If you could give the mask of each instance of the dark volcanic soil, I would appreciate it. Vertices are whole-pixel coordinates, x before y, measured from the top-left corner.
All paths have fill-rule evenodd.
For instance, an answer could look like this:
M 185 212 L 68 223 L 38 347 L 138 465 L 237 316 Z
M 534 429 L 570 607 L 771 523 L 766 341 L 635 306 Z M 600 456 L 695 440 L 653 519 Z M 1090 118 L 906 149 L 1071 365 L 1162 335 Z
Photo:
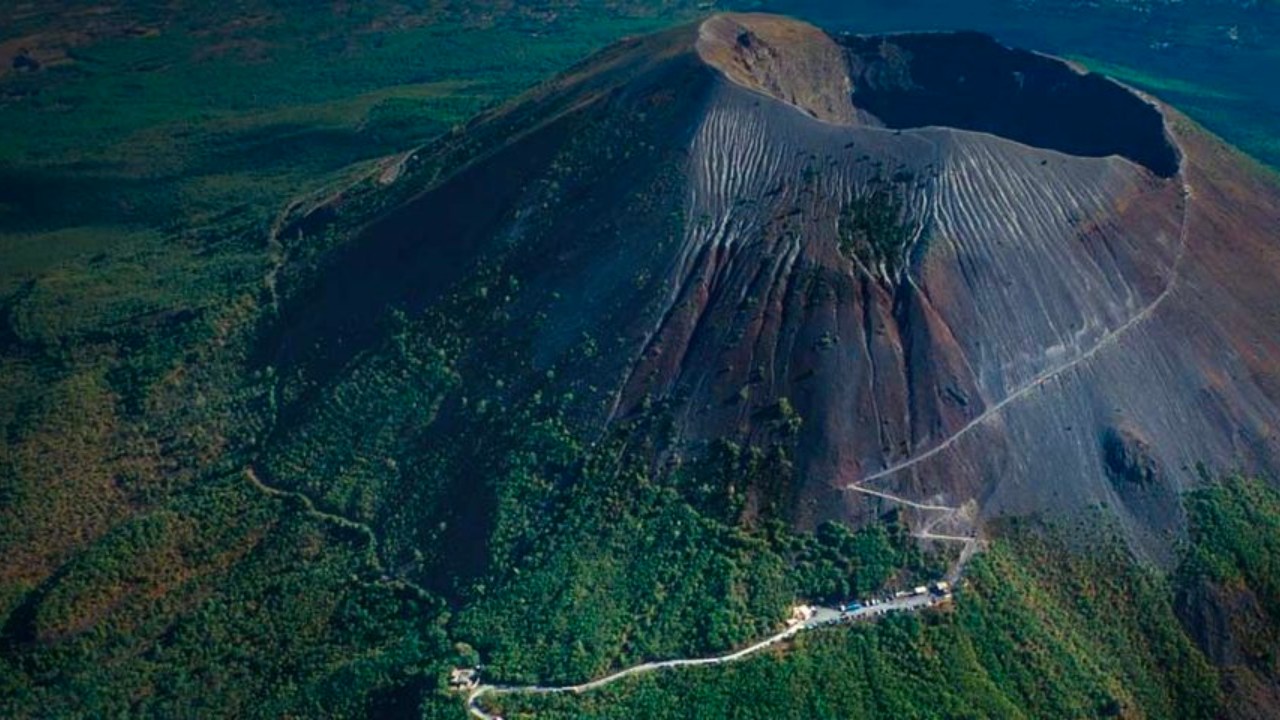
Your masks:
M 619 45 L 515 104 L 474 122 L 463 139 L 478 148 L 469 164 L 367 225 L 314 282 L 293 293 L 280 356 L 287 372 L 317 386 L 366 348 L 386 307 L 427 308 L 469 273 L 501 268 L 511 301 L 476 337 L 522 338 L 539 379 L 550 369 L 576 392 L 578 424 L 593 435 L 658 400 L 674 409 L 674 446 L 694 449 L 721 436 L 766 444 L 777 440 L 776 410 L 785 398 L 804 419 L 793 454 L 802 482 L 789 514 L 802 526 L 830 516 L 854 520 L 887 508 L 884 501 L 846 489 L 852 484 L 952 505 L 975 502 L 983 517 L 1108 506 L 1117 511 L 1137 546 L 1162 559 L 1180 522 L 1175 494 L 1198 481 L 1197 469 L 1280 469 L 1280 193 L 1274 179 L 1175 113 L 1101 77 L 970 34 L 832 38 L 807 25 L 768 16 L 718 16 L 705 24 Z M 478 353 L 468 361 L 482 369 L 495 361 Z

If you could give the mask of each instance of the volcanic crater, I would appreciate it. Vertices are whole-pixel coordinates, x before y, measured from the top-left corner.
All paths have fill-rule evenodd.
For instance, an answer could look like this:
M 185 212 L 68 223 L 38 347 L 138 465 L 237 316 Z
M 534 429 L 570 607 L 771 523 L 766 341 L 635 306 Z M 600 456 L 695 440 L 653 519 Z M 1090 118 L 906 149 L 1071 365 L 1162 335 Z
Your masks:
M 438 302 L 471 273 L 495 266 L 512 279 L 503 311 L 477 338 L 524 338 L 535 379 L 553 375 L 575 390 L 577 425 L 598 436 L 657 401 L 673 413 L 672 448 L 689 453 L 720 437 L 765 444 L 779 442 L 770 410 L 785 400 L 803 420 L 790 452 L 800 482 L 775 501 L 801 527 L 832 517 L 856 522 L 892 504 L 851 486 L 979 510 L 978 517 L 1111 507 L 1137 546 L 1162 559 L 1182 518 L 1166 498 L 1200 481 L 1198 468 L 1269 471 L 1280 467 L 1280 243 L 1280 192 L 1270 176 L 1168 107 L 1102 77 L 976 34 L 832 35 L 798 21 L 766 15 L 718 15 L 698 25 L 623 42 L 413 157 L 426 167 L 433 154 L 467 158 L 446 176 L 406 174 L 416 191 L 367 224 L 312 281 L 292 290 L 276 356 L 301 388 L 322 386 L 372 340 L 373 316 L 389 305 L 412 313 Z M 1118 460 L 1141 470 L 1142 483 L 1114 482 Z M 598 339 L 608 352 L 581 353 L 583 337 Z M 446 406 L 437 425 L 443 442 L 450 428 Z M 286 413 L 307 415 L 304 393 Z M 511 381 L 510 393 L 545 384 Z M 472 373 L 491 361 L 475 351 Z

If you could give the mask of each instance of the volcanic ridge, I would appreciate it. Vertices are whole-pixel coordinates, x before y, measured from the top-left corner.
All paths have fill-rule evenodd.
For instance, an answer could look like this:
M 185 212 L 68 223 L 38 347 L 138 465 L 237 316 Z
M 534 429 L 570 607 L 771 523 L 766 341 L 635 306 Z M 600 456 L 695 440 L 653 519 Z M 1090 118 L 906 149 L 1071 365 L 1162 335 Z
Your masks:
M 803 418 L 792 442 L 798 486 L 780 491 L 786 515 L 803 527 L 831 517 L 857 522 L 891 506 L 897 496 L 971 511 L 941 520 L 908 506 L 917 524 L 960 534 L 998 515 L 1110 507 L 1136 545 L 1159 560 L 1181 522 L 1177 496 L 1207 471 L 1280 469 L 1280 193 L 1274 178 L 1160 102 L 1054 58 L 1009 48 L 982 34 L 833 35 L 799 21 L 764 15 L 718 15 L 699 24 L 621 43 L 409 159 L 414 168 L 438 167 L 431 157 L 464 158 L 447 174 L 408 171 L 397 183 L 414 188 L 362 227 L 315 279 L 292 288 L 274 353 L 300 389 L 284 396 L 284 413 L 306 416 L 308 388 L 321 387 L 373 342 L 376 316 L 390 306 L 411 313 L 439 302 L 463 279 L 495 264 L 514 279 L 505 311 L 477 335 L 520 338 L 534 376 L 575 388 L 575 423 L 598 437 L 658 402 L 675 417 L 670 446 L 691 452 L 716 438 L 776 442 L 780 406 Z M 296 222 L 291 232 L 303 237 L 339 210 L 327 205 Z M 596 338 L 603 351 L 582 352 L 583 337 Z M 511 381 L 511 393 L 534 387 Z

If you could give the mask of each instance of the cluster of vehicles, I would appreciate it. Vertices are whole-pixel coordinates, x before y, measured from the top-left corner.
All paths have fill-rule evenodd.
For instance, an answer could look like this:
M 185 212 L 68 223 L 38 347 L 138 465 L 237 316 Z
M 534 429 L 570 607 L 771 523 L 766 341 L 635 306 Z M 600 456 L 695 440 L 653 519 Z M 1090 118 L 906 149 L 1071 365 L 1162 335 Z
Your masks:
M 836 606 L 842 613 L 846 615 L 901 601 L 907 598 L 930 596 L 936 599 L 945 599 L 951 596 L 951 584 L 945 581 L 938 581 L 928 585 L 921 585 L 909 590 L 899 591 L 890 596 L 852 601 Z

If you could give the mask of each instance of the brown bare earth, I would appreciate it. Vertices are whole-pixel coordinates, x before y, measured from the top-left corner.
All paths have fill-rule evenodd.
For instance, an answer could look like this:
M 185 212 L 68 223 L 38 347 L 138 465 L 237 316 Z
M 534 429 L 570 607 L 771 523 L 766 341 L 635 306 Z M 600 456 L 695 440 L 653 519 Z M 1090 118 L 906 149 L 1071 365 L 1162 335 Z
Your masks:
M 724 14 L 709 19 L 700 26 L 697 50 L 703 60 L 737 83 L 772 97 L 781 99 L 821 120 L 850 125 L 858 115 L 849 98 L 852 87 L 840 49 L 830 36 L 813 26 L 778 16 L 757 14 L 736 15 Z

